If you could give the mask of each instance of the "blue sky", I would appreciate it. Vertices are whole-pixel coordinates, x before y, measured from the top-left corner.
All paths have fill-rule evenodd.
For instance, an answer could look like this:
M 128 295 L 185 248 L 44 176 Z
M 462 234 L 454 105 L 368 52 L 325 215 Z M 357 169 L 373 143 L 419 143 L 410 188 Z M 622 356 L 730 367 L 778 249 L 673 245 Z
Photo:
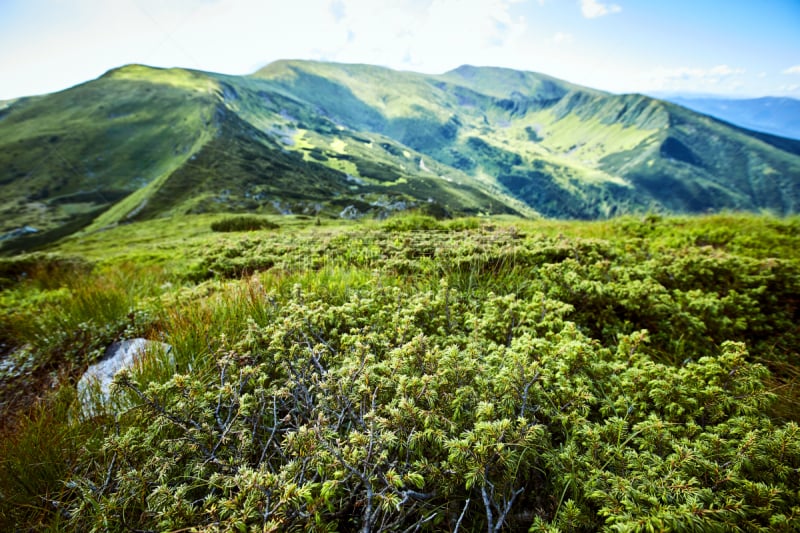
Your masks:
M 0 99 L 56 91 L 96 77 L 111 68 L 129 63 L 183 67 L 245 75 L 276 59 L 293 58 L 370 63 L 401 69 L 439 74 L 463 64 L 502 66 L 545 73 L 574 82 L 614 92 L 687 92 L 744 96 L 787 95 L 800 98 L 800 0 L 254 0 L 0 0 Z

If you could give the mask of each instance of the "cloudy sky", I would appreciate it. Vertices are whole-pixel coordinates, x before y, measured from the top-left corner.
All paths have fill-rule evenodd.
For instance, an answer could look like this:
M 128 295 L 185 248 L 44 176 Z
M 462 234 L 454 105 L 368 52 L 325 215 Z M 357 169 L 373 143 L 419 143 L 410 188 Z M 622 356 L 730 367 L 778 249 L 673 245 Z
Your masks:
M 540 72 L 611 92 L 695 92 L 744 96 L 787 95 L 800 98 L 800 0 L 0 0 L 0 99 L 56 91 L 96 77 L 111 68 L 129 63 L 185 67 L 235 74 L 247 74 L 272 61 L 285 58 L 368 63 L 439 74 L 463 64 L 502 66 Z

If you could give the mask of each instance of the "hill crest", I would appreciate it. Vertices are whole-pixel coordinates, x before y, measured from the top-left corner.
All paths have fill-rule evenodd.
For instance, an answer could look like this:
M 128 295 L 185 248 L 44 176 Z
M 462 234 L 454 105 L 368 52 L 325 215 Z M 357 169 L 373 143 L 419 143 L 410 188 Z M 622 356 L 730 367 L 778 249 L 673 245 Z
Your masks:
M 429 75 L 366 65 L 287 60 L 272 63 L 245 77 L 176 68 L 164 69 L 133 64 L 113 69 L 97 79 L 54 94 L 19 100 L 0 110 L 0 201 L 1 234 L 23 227 L 37 228 L 38 235 L 7 239 L 26 249 L 28 243 L 46 243 L 84 227 L 93 230 L 116 224 L 169 215 L 215 211 L 301 213 L 325 216 L 385 216 L 398 209 L 421 209 L 442 216 L 506 213 L 532 217 L 602 218 L 628 212 L 701 212 L 730 209 L 795 213 L 800 205 L 800 142 L 748 131 L 670 103 L 637 94 L 615 95 L 580 86 L 542 74 L 491 67 L 462 66 L 443 74 Z

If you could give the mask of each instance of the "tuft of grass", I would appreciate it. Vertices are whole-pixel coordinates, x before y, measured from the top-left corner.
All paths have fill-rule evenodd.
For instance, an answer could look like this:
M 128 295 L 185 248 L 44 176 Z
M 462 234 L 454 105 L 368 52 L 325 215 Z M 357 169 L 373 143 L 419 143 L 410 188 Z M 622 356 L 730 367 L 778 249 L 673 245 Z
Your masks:
M 227 217 L 216 221 L 211 224 L 212 231 L 219 232 L 231 232 L 254 231 L 272 229 L 276 229 L 281 226 L 267 219 L 260 217 L 243 215 L 239 216 Z
M 75 406 L 76 392 L 70 387 L 61 387 L 48 394 L 25 414 L 17 418 L 16 424 L 4 428 L 0 434 L 0 527 L 7 531 L 24 529 L 61 531 L 68 515 L 68 509 L 64 503 L 71 498 L 71 484 L 65 481 L 72 477 L 82 457 L 99 449 L 105 427 L 98 420 L 82 422 L 70 420 L 69 413 Z
M 388 231 L 396 231 L 400 232 L 415 231 L 422 231 L 441 230 L 445 228 L 436 218 L 426 215 L 414 213 L 403 214 L 390 218 L 383 224 L 383 228 Z

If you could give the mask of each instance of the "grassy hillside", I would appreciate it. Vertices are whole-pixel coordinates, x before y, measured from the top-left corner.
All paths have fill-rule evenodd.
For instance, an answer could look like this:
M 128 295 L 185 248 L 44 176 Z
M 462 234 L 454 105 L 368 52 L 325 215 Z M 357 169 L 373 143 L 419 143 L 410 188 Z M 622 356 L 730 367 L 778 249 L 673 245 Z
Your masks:
M 111 72 L 97 80 L 57 94 L 20 100 L 5 110 L 0 125 L 0 222 L 0 233 L 26 224 L 46 231 L 90 214 L 95 216 L 133 192 L 157 180 L 183 164 L 208 138 L 206 126 L 212 121 L 215 98 L 210 80 L 182 70 L 158 70 L 133 66 Z
M 513 214 L 527 217 L 604 218 L 627 213 L 698 213 L 728 209 L 795 213 L 800 201 L 800 142 L 747 131 L 642 95 L 610 95 L 536 73 L 468 66 L 437 76 L 394 71 L 376 66 L 280 60 L 249 76 L 232 76 L 179 69 L 163 70 L 133 64 L 110 72 L 99 79 L 56 94 L 20 100 L 0 109 L 0 254 L 38 249 L 76 232 L 94 232 L 134 221 L 185 214 L 241 212 L 319 215 L 324 218 L 383 218 L 398 211 L 415 210 L 442 218 L 466 215 Z
M 592 218 L 639 210 L 698 212 L 728 208 L 752 210 L 771 209 L 779 213 L 795 212 L 800 198 L 798 152 L 800 144 L 742 130 L 658 100 L 639 95 L 612 95 L 581 87 L 540 74 L 502 69 L 465 66 L 441 76 L 427 76 L 370 66 L 292 61 L 282 61 L 264 68 L 253 76 L 267 80 L 315 107 L 318 113 L 348 128 L 381 133 L 499 189 L 546 216 Z
M 318 108 L 263 81 L 175 69 L 163 70 L 134 65 L 110 72 L 98 80 L 52 95 L 20 101 L 5 109 L 0 127 L 0 146 L 5 147 L 0 165 L 0 182 L 6 203 L 1 206 L 4 233 L 28 226 L 39 232 L 2 243 L 6 252 L 39 247 L 83 228 L 93 231 L 133 220 L 181 213 L 246 210 L 311 213 L 337 217 L 347 207 L 351 216 L 384 216 L 396 209 L 421 208 L 440 215 L 502 212 L 533 215 L 535 211 L 456 170 L 431 161 L 425 166 L 419 153 L 387 137 L 368 132 L 346 131 L 332 120 L 317 113 Z
M 237 225 L 219 213 L 139 221 L 103 232 L 73 236 L 47 254 L 23 255 L 0 262 L 0 409 L 0 523 L 8 530 L 334 530 L 511 531 L 668 529 L 790 531 L 800 528 L 797 348 L 800 344 L 800 219 L 735 214 L 691 218 L 627 217 L 598 222 L 455 219 L 447 222 L 417 215 L 366 222 L 316 222 L 312 217 L 265 215 L 247 225 L 272 229 L 219 233 Z M 92 417 L 79 410 L 74 385 L 78 376 L 112 341 L 139 337 L 168 342 L 172 353 L 150 353 L 137 367 L 117 377 L 112 404 L 95 403 Z

